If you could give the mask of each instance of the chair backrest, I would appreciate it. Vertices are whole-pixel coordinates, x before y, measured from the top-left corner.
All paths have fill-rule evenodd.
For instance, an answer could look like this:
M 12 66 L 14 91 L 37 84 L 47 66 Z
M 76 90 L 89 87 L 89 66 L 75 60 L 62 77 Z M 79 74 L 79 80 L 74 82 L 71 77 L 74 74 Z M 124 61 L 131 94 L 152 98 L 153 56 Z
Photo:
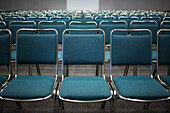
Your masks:
M 38 25 L 38 28 L 41 29 L 47 29 L 52 28 L 57 30 L 58 32 L 58 44 L 62 44 L 62 34 L 63 32 L 66 28 L 66 23 L 63 21 L 40 21 Z M 50 34 L 51 32 L 55 32 L 53 31 L 41 31 L 38 33 L 43 34 Z
M 144 21 L 156 21 L 158 25 L 158 31 L 160 29 L 161 19 L 160 17 L 142 17 L 141 20 Z
M 99 28 L 103 30 L 104 30 L 105 34 L 105 44 L 110 44 L 110 32 L 114 29 L 127 29 L 127 22 L 125 21 L 101 21 L 99 25 Z M 115 34 L 122 35 L 120 34 L 124 35 L 128 33 L 127 32 L 115 32 Z
M 62 43 L 63 55 L 62 66 L 65 65 L 84 64 L 94 65 L 95 64 L 104 65 L 105 55 L 104 56 L 105 51 L 104 46 L 105 48 L 105 34 L 103 30 L 99 29 L 81 29 L 81 31 L 85 31 L 94 30 L 100 31 L 103 33 L 101 34 L 64 34 L 68 31 L 80 31 L 80 29 L 68 29 L 63 32 L 63 45 Z
M 7 65 L 11 66 L 11 34 L 10 30 L 6 29 L 0 29 L 0 32 L 4 32 L 0 34 L 0 53 L 1 51 L 0 58 L 0 65 Z M 8 69 L 11 70 L 11 68 Z
M 19 29 L 24 28 L 28 28 L 35 29 L 36 27 L 36 23 L 33 21 L 11 21 L 9 24 L 9 28 L 12 34 L 12 44 L 15 44 L 16 42 L 16 33 Z M 33 32 L 21 32 L 24 34 L 35 33 Z
M 92 21 L 92 17 L 73 17 L 73 21 L 82 21 L 80 22 Z
M 157 73 L 158 71 L 158 65 L 169 65 L 170 63 L 170 51 L 169 53 L 170 47 L 170 33 L 167 34 L 167 33 L 166 34 L 162 32 L 165 32 L 170 32 L 170 29 L 163 29 L 159 30 L 157 34 L 158 34 L 157 41 L 158 39 L 157 44 L 157 56 L 158 54 L 157 63 Z
M 117 19 L 113 17 L 96 17 L 95 20 L 97 24 L 98 29 L 99 27 L 99 23 L 102 21 L 113 21 Z
M 93 21 L 82 22 L 80 21 L 71 21 L 69 25 L 69 28 L 72 29 L 96 29 L 97 27 L 97 23 Z M 72 34 L 95 34 L 98 32 L 95 30 L 93 30 L 89 31 L 91 30 L 83 31 L 79 30 L 79 31 L 70 30 L 69 33 Z
M 17 31 L 16 44 L 16 56 L 15 69 L 16 73 L 15 73 L 17 76 L 17 64 L 57 64 L 57 60 L 58 52 L 57 53 L 58 47 L 58 34 L 56 30 L 54 29 L 21 29 Z M 55 34 L 20 34 L 20 32 L 27 31 L 49 31 L 47 30 L 51 30 L 55 31 Z
M 0 21 L 0 29 L 6 29 L 6 23 L 4 21 Z M 0 32 L 0 36 L 2 34 L 4 34 L 4 32 Z
M 47 21 L 48 20 L 47 17 L 28 17 L 27 20 L 30 21 L 34 21 L 36 23 L 36 27 L 38 30 L 38 23 L 41 21 Z
M 161 29 L 170 29 L 170 21 L 162 21 L 161 24 Z
M 26 19 L 22 17 L 7 17 L 5 18 L 6 28 L 9 28 L 9 23 L 12 21 L 24 21 Z
M 151 34 L 152 34 L 150 30 L 146 29 L 131 29 L 130 31 L 136 32 L 146 31 L 150 33 L 149 35 L 112 35 L 115 31 L 128 31 L 130 30 L 124 29 L 116 29 L 112 31 L 111 30 L 111 45 L 110 54 L 111 52 L 110 61 L 110 75 L 111 73 L 111 67 L 114 65 L 152 65 L 152 41 Z
M 157 43 L 157 29 L 158 31 L 157 22 L 155 21 L 132 21 L 130 25 L 131 25 L 131 29 L 149 29 L 152 33 L 152 43 L 155 44 Z M 144 32 L 132 32 L 130 33 L 134 35 L 135 34 L 142 34 L 140 35 L 144 34 L 143 35 L 150 33 L 146 31 L 142 31 Z
M 68 30 L 69 26 L 70 18 L 68 17 L 54 17 L 50 18 L 50 21 L 64 21 L 66 23 L 66 27 Z
M 170 21 L 170 17 L 165 17 L 164 16 L 163 21 Z
M 132 21 L 139 20 L 139 18 L 137 17 L 130 17 L 132 18 L 126 17 L 119 17 L 119 21 L 120 20 L 126 21 L 128 25 L 128 29 L 130 29 L 130 24 Z

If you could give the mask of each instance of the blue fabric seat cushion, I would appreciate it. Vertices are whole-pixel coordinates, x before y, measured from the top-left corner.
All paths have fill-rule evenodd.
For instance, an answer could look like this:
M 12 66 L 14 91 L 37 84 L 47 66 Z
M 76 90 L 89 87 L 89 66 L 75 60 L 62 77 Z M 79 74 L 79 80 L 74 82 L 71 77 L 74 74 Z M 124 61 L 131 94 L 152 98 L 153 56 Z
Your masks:
M 170 93 L 158 82 L 152 78 L 151 77 L 143 76 L 118 76 L 113 78 L 113 82 L 114 82 L 120 95 L 127 98 L 137 99 L 148 100 L 161 99 L 165 98 L 170 97 Z
M 105 99 L 110 97 L 111 95 L 111 94 L 107 85 L 104 79 L 100 77 L 90 77 L 88 76 L 84 77 L 76 76 L 78 77 L 73 76 L 72 77 L 68 77 L 64 78 L 64 79 L 61 86 L 60 92 L 60 96 L 65 99 L 78 100 L 84 100 L 82 101 L 92 100 Z
M 5 76 L 0 75 L 0 85 L 2 85 L 7 79 L 7 77 Z
M 165 77 L 161 77 L 161 80 L 169 86 L 170 86 L 170 76 L 163 76 Z
M 62 60 L 62 51 L 58 51 L 58 61 Z
M 152 51 L 152 60 L 157 60 L 157 51 Z
M 55 78 L 54 77 L 46 76 L 19 76 L 15 78 L 4 88 L 4 89 L 0 94 L 3 98 L 20 99 L 33 99 L 42 98 L 50 95 L 52 91 L 53 86 Z
M 105 61 L 110 61 L 110 51 L 105 51 Z

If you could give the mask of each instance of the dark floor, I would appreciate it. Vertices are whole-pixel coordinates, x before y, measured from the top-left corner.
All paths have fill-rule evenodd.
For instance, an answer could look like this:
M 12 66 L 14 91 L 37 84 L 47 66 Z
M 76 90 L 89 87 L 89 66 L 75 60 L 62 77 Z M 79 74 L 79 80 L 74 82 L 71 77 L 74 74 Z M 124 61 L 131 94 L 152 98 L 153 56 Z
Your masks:
M 49 113 L 53 112 L 54 104 L 56 108 L 56 105 L 53 100 L 52 98 L 45 101 L 33 102 L 23 102 L 21 103 L 22 107 L 22 109 L 18 109 L 16 103 L 14 102 L 9 102 L 7 101 L 3 102 L 3 112 L 8 113 Z M 143 109 L 144 103 L 131 102 L 127 101 L 119 100 L 117 102 L 117 113 L 138 113 L 136 112 L 143 113 L 167 113 L 166 111 L 167 103 L 165 102 L 161 102 L 151 103 L 147 111 Z M 109 100 L 106 104 L 105 109 L 101 110 L 101 103 L 84 104 L 64 102 L 64 110 L 59 109 L 61 113 L 108 113 L 110 110 L 110 103 Z M 89 75 L 91 76 L 95 76 L 95 66 L 89 66 L 87 65 L 83 67 L 84 66 L 80 66 L 74 65 L 76 66 L 70 66 L 69 69 L 69 74 L 70 76 L 75 75 L 80 75 L 85 76 Z M 55 76 L 55 66 L 49 65 L 40 65 L 40 67 L 42 75 L 46 75 Z M 122 76 L 124 71 L 125 66 L 114 66 L 112 69 L 112 75 L 115 76 Z M 138 76 L 142 75 L 147 76 L 149 76 L 149 66 L 138 66 L 137 72 Z M 27 75 L 28 73 L 28 66 L 24 65 L 20 65 L 22 66 L 19 66 L 19 71 L 18 71 L 20 75 Z M 163 74 L 168 74 L 168 68 L 167 66 L 163 66 L 161 67 L 160 68 L 160 73 Z M 105 68 L 106 76 L 109 77 L 109 63 L 106 63 Z M 7 71 L 7 67 L 3 66 L 5 67 L 0 67 L 0 70 L 1 74 L 5 74 Z M 131 76 L 133 75 L 133 66 L 130 66 L 128 75 Z M 61 63 L 60 61 L 58 68 L 58 75 L 61 76 Z M 33 75 L 37 75 L 35 65 L 32 66 L 33 72 L 32 70 Z M 13 69 L 14 71 L 14 66 Z

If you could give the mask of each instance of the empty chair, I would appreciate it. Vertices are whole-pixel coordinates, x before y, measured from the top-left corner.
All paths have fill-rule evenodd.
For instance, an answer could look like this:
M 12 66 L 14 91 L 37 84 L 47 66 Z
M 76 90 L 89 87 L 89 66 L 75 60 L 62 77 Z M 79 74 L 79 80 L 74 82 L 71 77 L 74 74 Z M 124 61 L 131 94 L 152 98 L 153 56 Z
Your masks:
M 158 25 L 158 31 L 160 29 L 161 19 L 160 17 L 142 17 L 141 20 L 144 21 L 156 21 Z
M 114 102 L 115 104 L 114 109 L 116 113 L 116 103 L 117 99 L 120 99 L 128 101 L 140 102 L 147 103 L 161 101 L 166 101 L 170 99 L 170 93 L 158 82 L 153 78 L 152 73 L 152 56 L 151 58 L 152 52 L 152 46 L 151 31 L 150 31 L 146 29 L 141 30 L 139 29 L 133 29 L 130 31 L 137 32 L 149 32 L 148 35 L 112 35 L 113 32 L 118 31 L 127 31 L 127 29 L 123 30 L 113 30 L 111 33 L 111 51 L 110 72 L 110 76 L 112 83 L 111 81 L 112 86 L 116 93 L 115 92 Z M 143 76 L 121 76 L 113 77 L 112 74 L 112 66 L 116 66 L 114 65 L 149 65 L 150 67 L 150 76 L 147 75 Z M 169 108 L 169 106 L 167 106 L 167 111 Z
M 66 25 L 67 30 L 69 28 L 70 18 L 68 17 L 54 17 L 50 18 L 50 21 L 63 21 L 67 24 Z
M 97 24 L 98 29 L 99 27 L 99 25 L 101 21 L 112 21 L 116 20 L 116 18 L 112 16 L 113 17 L 99 17 L 101 16 L 97 17 L 96 16 L 95 20 Z
M 114 29 L 127 29 L 127 22 L 125 21 L 101 21 L 99 25 L 99 28 L 103 30 L 104 30 L 105 34 L 105 42 L 106 46 L 110 46 L 110 32 Z M 105 51 L 105 61 L 110 61 L 110 51 Z M 126 32 L 117 32 L 114 34 L 124 34 L 124 35 L 128 33 Z
M 0 89 L 4 87 L 8 82 L 12 75 L 11 62 L 11 34 L 10 30 L 4 29 L 0 29 L 0 32 L 4 32 L 2 33 L 0 33 L 0 52 L 1 50 L 0 59 L 0 63 L 1 67 L 3 65 L 7 65 L 8 69 L 7 73 L 8 72 L 7 76 L 5 75 L 0 75 Z
M 126 17 L 119 17 L 119 21 L 120 20 L 126 21 L 128 25 L 128 29 L 130 29 L 130 24 L 132 21 L 139 20 L 139 18 L 137 17 L 130 17 L 132 18 Z
M 69 25 L 69 28 L 72 29 L 96 29 L 97 27 L 97 23 L 93 21 L 82 22 L 80 21 L 71 21 Z M 74 31 L 69 31 L 70 34 L 95 34 L 98 32 L 94 30 L 92 31 L 76 31 L 72 30 Z
M 77 16 L 73 17 L 72 21 L 82 21 L 80 22 L 92 21 L 92 17 L 75 17 Z
M 4 101 L 22 102 L 35 101 L 45 100 L 48 99 L 54 95 L 57 84 L 57 56 L 57 44 L 58 46 L 57 40 L 58 42 L 57 35 L 57 31 L 54 29 L 45 29 L 45 31 L 49 30 L 53 30 L 56 31 L 55 34 L 46 34 L 48 35 L 42 34 L 23 34 L 20 32 L 27 31 L 39 31 L 41 30 L 31 29 L 21 29 L 17 31 L 16 46 L 16 52 L 15 73 L 15 77 L 0 93 L 0 99 Z M 50 64 L 56 66 L 56 70 L 54 75 L 46 76 L 32 76 L 28 75 L 18 76 L 18 65 L 20 64 Z M 43 28 L 42 31 L 44 30 Z
M 0 29 L 6 29 L 6 23 L 4 21 L 0 21 Z M 4 32 L 0 32 L 0 34 L 4 34 Z
M 62 34 L 63 32 L 66 28 L 66 23 L 63 21 L 40 21 L 38 25 L 39 27 L 37 28 L 42 29 L 47 29 L 52 28 L 57 30 L 58 32 L 58 44 L 62 44 Z M 62 59 L 62 51 L 58 51 L 58 61 L 61 61 Z M 51 32 L 48 31 L 46 32 L 40 32 L 38 33 L 48 34 L 52 32 L 55 32 L 53 31 L 49 31 Z
M 26 19 L 22 17 L 7 17 L 5 18 L 6 28 L 9 28 L 9 23 L 12 21 L 24 21 Z
M 100 102 L 104 102 L 108 100 L 112 99 L 111 89 L 110 91 L 105 80 L 104 59 L 104 49 L 105 45 L 104 36 L 104 32 L 100 29 L 93 29 L 103 32 L 102 34 L 65 34 L 66 32 L 71 30 L 78 31 L 80 30 L 73 29 L 69 29 L 64 31 L 63 36 L 63 50 L 62 71 L 62 78 L 61 87 L 58 94 L 57 99 L 63 101 L 72 102 L 85 103 Z M 99 64 L 97 65 L 103 66 L 101 76 L 72 76 L 66 77 L 65 66 L 68 65 L 88 65 L 94 65 Z M 82 31 L 85 31 L 90 29 L 82 29 Z
M 170 44 L 168 43 L 170 43 L 170 29 L 162 29 L 158 31 L 158 36 L 157 49 L 158 47 L 157 52 L 158 56 L 157 63 L 157 75 L 158 79 L 162 85 L 164 85 L 170 92 L 170 76 L 168 75 L 163 75 L 159 73 L 159 67 L 162 65 L 169 65 L 170 63 L 170 56 L 169 52 L 170 48 Z M 162 32 L 166 32 L 167 33 L 164 33 Z M 168 32 L 169 32 L 168 34 L 167 31 Z
M 170 21 L 170 17 L 165 17 L 164 16 L 163 21 Z
M 161 24 L 161 29 L 170 29 L 170 21 L 162 21 Z
M 38 23 L 41 21 L 47 21 L 48 20 L 47 17 L 28 17 L 27 20 L 30 21 L 34 21 L 36 23 L 36 27 L 38 30 Z

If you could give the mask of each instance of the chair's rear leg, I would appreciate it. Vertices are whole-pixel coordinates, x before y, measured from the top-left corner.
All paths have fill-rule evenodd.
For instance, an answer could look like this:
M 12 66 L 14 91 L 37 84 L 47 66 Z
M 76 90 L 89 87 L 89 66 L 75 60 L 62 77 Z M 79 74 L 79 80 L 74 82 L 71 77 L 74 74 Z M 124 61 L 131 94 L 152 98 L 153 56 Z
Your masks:
M 137 65 L 134 65 L 133 72 L 133 76 L 137 76 Z
M 28 75 L 31 76 L 32 76 L 32 64 L 29 64 L 29 70 Z
M 17 104 L 18 109 L 22 109 L 22 106 L 20 102 L 16 102 L 16 106 Z
M 99 65 L 96 65 L 96 76 L 99 76 Z
M 3 102 L 4 101 L 0 100 L 0 113 L 3 113 Z
M 36 64 L 36 67 L 37 73 L 40 77 L 41 75 L 39 64 Z
M 101 105 L 101 109 L 105 109 L 106 101 L 103 101 Z
M 127 76 L 129 68 L 129 65 L 126 65 L 125 68 L 123 76 Z

